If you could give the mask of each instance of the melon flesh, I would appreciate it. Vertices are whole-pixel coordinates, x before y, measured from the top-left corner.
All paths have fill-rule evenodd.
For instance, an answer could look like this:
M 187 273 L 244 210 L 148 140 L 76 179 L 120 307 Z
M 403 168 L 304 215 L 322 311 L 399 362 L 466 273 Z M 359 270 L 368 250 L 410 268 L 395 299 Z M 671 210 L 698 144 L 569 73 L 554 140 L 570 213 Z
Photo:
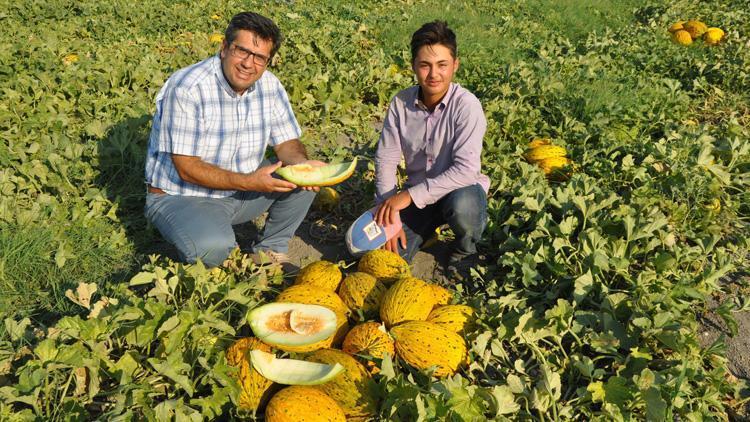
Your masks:
M 277 174 L 286 180 L 300 186 L 331 186 L 342 182 L 352 175 L 356 166 L 357 160 L 356 157 L 352 162 L 324 165 L 326 166 L 313 166 L 309 164 L 300 164 L 282 167 L 276 170 Z
M 247 320 L 255 336 L 264 342 L 271 345 L 304 346 L 316 343 L 330 337 L 335 333 L 337 326 L 337 318 L 335 313 L 330 309 L 320 305 L 293 303 L 270 303 L 251 310 L 247 316 Z
M 277 359 L 274 354 L 255 349 L 249 353 L 250 361 L 253 368 L 265 378 L 280 384 L 293 385 L 315 385 L 322 384 L 329 381 L 344 371 L 344 367 L 338 363 L 332 365 L 292 359 Z

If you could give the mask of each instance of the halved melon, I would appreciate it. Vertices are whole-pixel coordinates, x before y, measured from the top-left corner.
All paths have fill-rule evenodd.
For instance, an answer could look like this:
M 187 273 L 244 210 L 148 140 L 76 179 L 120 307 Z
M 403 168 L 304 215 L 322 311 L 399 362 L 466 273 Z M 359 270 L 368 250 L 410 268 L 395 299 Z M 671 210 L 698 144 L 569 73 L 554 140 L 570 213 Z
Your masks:
M 252 367 L 261 375 L 267 379 L 281 384 L 294 385 L 315 385 L 322 384 L 331 380 L 344 371 L 344 367 L 340 363 L 332 364 L 325 364 L 293 359 L 282 359 L 276 358 L 274 354 L 255 349 L 249 353 L 250 360 Z
M 331 186 L 342 182 L 351 176 L 356 168 L 357 157 L 352 162 L 324 165 L 326 166 L 313 166 L 309 164 L 300 164 L 282 167 L 276 170 L 277 174 L 288 181 L 300 186 Z
M 247 313 L 247 320 L 257 338 L 270 345 L 304 346 L 316 343 L 331 337 L 337 330 L 337 317 L 335 312 L 325 306 L 309 304 L 293 303 L 271 303 L 253 309 Z

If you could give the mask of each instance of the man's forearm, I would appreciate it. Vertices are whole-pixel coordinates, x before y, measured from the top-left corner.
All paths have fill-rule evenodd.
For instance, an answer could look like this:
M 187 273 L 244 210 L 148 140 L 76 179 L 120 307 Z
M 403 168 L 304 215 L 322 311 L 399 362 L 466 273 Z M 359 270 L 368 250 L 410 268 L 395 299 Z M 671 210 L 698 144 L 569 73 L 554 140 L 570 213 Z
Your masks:
M 285 165 L 293 165 L 309 160 L 304 146 L 298 139 L 293 139 L 282 143 L 273 148 L 279 160 Z
M 203 161 L 198 157 L 175 155 L 173 153 L 172 158 L 179 175 L 184 181 L 211 189 L 226 190 L 253 190 L 251 174 L 245 174 L 229 171 Z

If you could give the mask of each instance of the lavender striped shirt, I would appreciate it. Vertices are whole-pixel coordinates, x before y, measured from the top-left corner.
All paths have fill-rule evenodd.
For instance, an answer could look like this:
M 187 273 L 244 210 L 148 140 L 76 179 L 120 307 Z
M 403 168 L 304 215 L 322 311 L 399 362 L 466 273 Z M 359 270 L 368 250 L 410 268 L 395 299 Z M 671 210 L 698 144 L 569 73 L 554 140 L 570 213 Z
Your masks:
M 419 86 L 414 86 L 401 91 L 391 101 L 376 152 L 376 201 L 380 203 L 397 192 L 397 167 L 403 157 L 405 161 L 407 177 L 406 186 L 415 205 L 419 208 L 435 203 L 453 190 L 478 183 L 488 192 L 490 179 L 481 172 L 480 159 L 484 134 L 486 130 L 486 120 L 480 102 L 472 93 L 455 83 L 451 83 L 449 91 L 431 113 L 418 98 Z

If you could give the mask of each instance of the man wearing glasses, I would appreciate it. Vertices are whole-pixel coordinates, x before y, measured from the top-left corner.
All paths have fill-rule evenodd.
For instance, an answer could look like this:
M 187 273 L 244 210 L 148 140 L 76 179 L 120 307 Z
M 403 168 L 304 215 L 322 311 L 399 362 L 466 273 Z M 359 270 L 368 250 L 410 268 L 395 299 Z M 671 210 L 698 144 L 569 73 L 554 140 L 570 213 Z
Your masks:
M 282 37 L 279 29 L 269 18 L 246 11 L 233 17 L 225 32 L 225 37 L 219 54 L 178 71 L 169 78 L 158 94 L 146 161 L 145 178 L 147 189 L 145 215 L 167 241 L 176 246 L 182 260 L 189 262 L 200 260 L 208 266 L 219 266 L 237 245 L 232 225 L 247 222 L 268 211 L 267 223 L 253 247 L 255 262 L 286 262 L 289 241 L 304 218 L 318 188 L 298 188 L 295 184 L 273 177 L 272 173 L 281 166 L 307 162 L 317 165 L 324 163 L 308 160 L 304 146 L 298 139 L 301 133 L 284 88 L 267 67 L 280 46 Z M 263 158 L 269 144 L 280 161 L 272 164 Z

